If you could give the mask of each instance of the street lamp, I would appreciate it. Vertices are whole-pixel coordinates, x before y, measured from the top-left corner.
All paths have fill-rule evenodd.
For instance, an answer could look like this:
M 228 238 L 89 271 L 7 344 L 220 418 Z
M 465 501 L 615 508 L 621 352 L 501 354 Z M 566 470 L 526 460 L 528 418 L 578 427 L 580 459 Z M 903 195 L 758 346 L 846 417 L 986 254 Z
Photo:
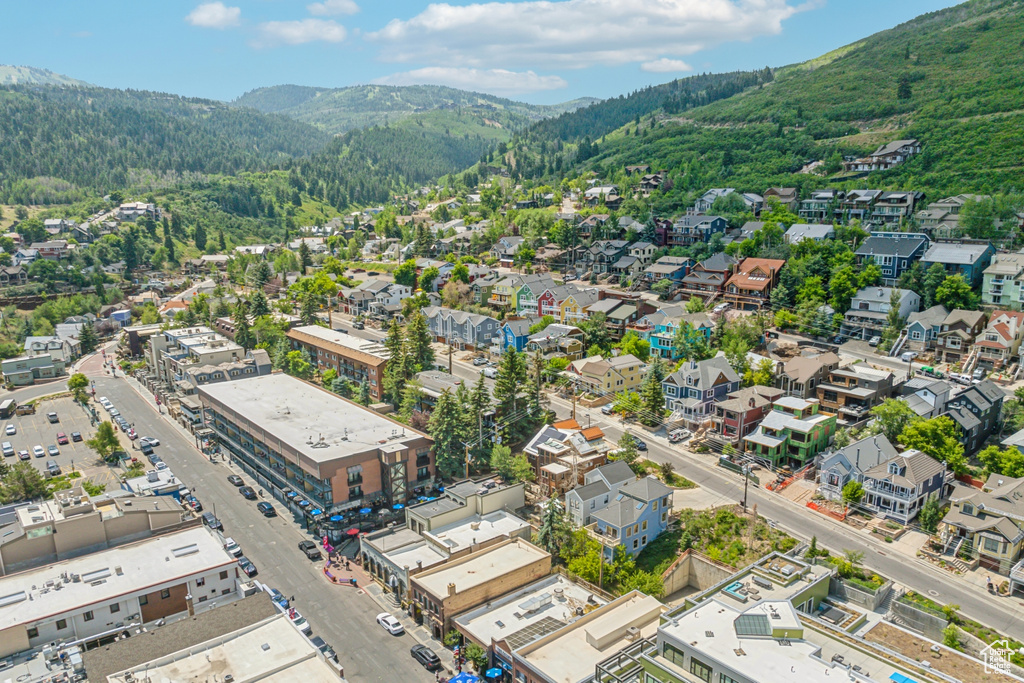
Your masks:
M 747 501 L 748 489 L 749 477 L 751 469 L 749 464 L 747 464 L 742 466 L 742 471 L 744 478 L 744 494 L 742 503 L 743 507 L 743 512 L 746 513 L 747 511 Z

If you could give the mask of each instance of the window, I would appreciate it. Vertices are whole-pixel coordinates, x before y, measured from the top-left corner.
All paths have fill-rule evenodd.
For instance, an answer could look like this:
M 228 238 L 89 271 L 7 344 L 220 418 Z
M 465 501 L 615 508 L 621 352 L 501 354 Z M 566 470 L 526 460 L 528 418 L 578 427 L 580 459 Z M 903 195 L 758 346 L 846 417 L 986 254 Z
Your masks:
M 719 674 L 719 683 L 740 683 L 723 673 Z
M 689 671 L 702 680 L 709 683 L 711 679 L 712 671 L 711 667 L 707 665 L 695 658 L 691 656 Z
M 148 604 L 148 596 L 142 595 L 144 596 L 140 596 L 139 600 L 139 604 L 143 606 Z
M 121 607 L 119 603 L 115 603 L 110 606 L 110 610 L 111 614 L 120 612 Z
M 633 541 L 633 550 L 638 549 L 638 542 L 635 538 Z
M 592 509 L 595 509 L 596 505 L 596 500 L 591 500 L 590 504 L 590 508 Z M 605 502 L 607 503 L 607 496 Z
M 666 659 L 680 667 L 684 666 L 685 660 L 685 654 L 681 651 L 669 643 L 665 643 L 664 646 L 663 655 Z
M 27 635 L 29 639 L 37 638 L 39 635 L 38 629 L 35 627 L 29 627 L 27 630 Z
M 986 537 L 983 539 L 984 551 L 992 553 L 996 553 L 1000 552 L 1000 548 L 1001 544 L 998 540 L 991 538 Z
M 196 579 L 196 587 L 200 587 L 205 585 L 205 579 L 204 577 L 200 577 Z
M 56 627 L 58 630 L 62 630 L 66 628 L 67 628 L 67 623 L 66 619 L 60 619 L 56 621 Z
M 219 575 L 220 580 L 226 580 L 228 577 L 228 572 L 226 571 L 222 571 Z
M 658 510 L 659 505 L 659 501 L 655 500 L 653 503 L 653 509 L 654 511 Z
M 641 537 L 641 545 L 642 543 L 645 547 L 647 543 L 647 536 L 646 534 Z
M 642 522 L 642 527 L 641 527 L 643 531 L 646 531 L 648 526 L 648 522 L 646 520 Z
M 161 599 L 168 599 L 170 596 L 170 590 L 168 589 L 162 589 L 160 595 L 161 595 Z
M 973 505 L 969 504 L 970 503 L 965 503 L 962 507 L 963 514 L 969 515 L 973 516 L 974 510 Z
M 83 614 L 83 618 L 85 622 L 92 621 L 94 618 L 94 612 L 90 610 L 91 611 L 87 611 Z

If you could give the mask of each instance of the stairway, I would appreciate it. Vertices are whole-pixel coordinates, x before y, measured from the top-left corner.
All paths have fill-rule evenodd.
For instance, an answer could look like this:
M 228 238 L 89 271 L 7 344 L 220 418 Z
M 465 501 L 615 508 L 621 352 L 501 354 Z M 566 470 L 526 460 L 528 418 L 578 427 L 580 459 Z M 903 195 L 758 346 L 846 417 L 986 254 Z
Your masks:
M 890 590 L 888 594 L 878 606 L 875 611 L 885 614 L 890 612 L 892 602 L 900 597 L 905 592 L 901 589 L 899 589 L 894 585 Z
M 896 341 L 893 345 L 889 353 L 889 357 L 898 357 L 904 344 L 906 343 L 907 339 L 907 334 L 906 330 L 903 330 Z

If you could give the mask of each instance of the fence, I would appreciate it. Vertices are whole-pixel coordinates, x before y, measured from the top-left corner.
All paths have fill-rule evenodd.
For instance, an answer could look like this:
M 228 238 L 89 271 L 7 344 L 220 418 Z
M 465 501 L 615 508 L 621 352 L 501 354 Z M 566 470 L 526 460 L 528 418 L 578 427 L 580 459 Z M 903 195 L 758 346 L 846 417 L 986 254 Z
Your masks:
M 942 613 L 914 603 L 904 595 L 902 595 L 892 602 L 890 608 L 894 615 L 908 627 L 921 633 L 931 640 L 942 642 L 943 636 L 942 631 L 947 627 L 947 620 Z
M 797 480 L 806 478 L 807 473 L 813 469 L 814 465 L 812 463 L 799 470 L 789 477 L 785 479 L 773 488 L 773 484 L 769 483 L 765 488 L 778 492 L 783 490 Z
M 820 507 L 813 501 L 808 501 L 807 506 L 811 509 L 831 517 L 840 521 L 845 521 L 846 517 L 846 512 L 841 513 L 837 513 L 825 508 Z

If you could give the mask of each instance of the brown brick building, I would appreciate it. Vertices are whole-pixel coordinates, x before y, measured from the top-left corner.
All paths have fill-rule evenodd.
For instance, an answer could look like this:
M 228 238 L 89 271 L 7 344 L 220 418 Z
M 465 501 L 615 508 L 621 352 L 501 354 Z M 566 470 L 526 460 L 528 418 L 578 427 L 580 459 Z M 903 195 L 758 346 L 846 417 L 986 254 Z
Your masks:
M 335 369 L 339 377 L 351 380 L 359 384 L 369 385 L 371 401 L 378 402 L 383 400 L 383 374 L 390 352 L 379 342 L 365 339 L 341 332 L 314 325 L 293 328 L 286 333 L 294 350 L 307 350 L 314 364 L 322 372 L 329 368 Z

